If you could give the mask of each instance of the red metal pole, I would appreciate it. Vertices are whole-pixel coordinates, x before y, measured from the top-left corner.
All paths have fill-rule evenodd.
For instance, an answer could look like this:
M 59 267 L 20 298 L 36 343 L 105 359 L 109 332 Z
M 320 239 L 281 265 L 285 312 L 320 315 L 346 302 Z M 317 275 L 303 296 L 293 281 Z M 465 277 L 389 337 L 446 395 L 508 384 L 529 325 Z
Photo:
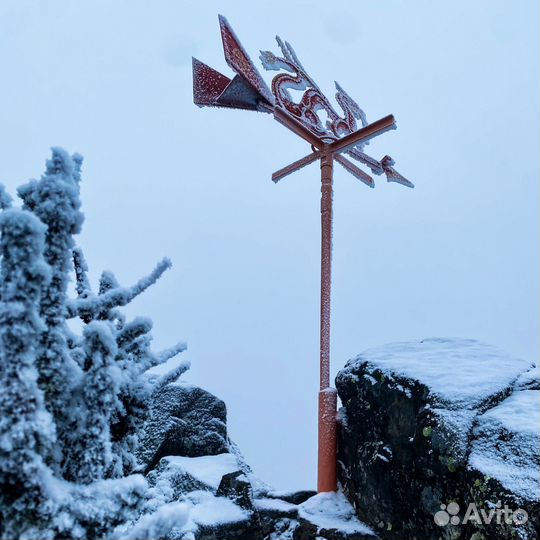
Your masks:
M 337 491 L 336 464 L 336 417 L 337 393 L 335 389 L 330 387 L 330 328 L 331 294 L 332 233 L 333 165 L 333 157 L 331 153 L 323 151 L 321 158 L 321 283 L 320 352 L 320 382 L 319 405 L 318 448 L 318 492 Z

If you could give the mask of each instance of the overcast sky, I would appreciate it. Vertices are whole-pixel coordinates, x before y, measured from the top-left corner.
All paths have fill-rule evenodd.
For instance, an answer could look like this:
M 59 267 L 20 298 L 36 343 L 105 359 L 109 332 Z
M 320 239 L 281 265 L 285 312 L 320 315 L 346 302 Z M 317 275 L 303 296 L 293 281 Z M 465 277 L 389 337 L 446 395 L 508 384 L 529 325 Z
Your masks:
M 175 265 L 158 284 L 130 306 L 128 313 L 152 316 L 157 349 L 185 338 L 193 368 L 185 377 L 217 394 L 227 402 L 230 432 L 260 477 L 279 488 L 315 487 L 316 405 L 318 386 L 319 248 L 319 169 L 315 163 L 276 185 L 270 181 L 271 172 L 306 154 L 310 148 L 266 115 L 247 112 L 196 108 L 192 102 L 191 56 L 231 75 L 223 59 L 217 14 L 224 13 L 256 63 L 259 49 L 276 51 L 275 33 L 291 42 L 308 72 L 330 96 L 335 78 L 359 103 L 371 121 L 393 112 L 399 126 L 367 147 L 375 157 L 391 154 L 398 170 L 417 185 L 413 191 L 378 177 L 373 191 L 339 168 L 335 176 L 334 274 L 332 356 L 333 373 L 365 348 L 388 342 L 437 336 L 472 337 L 500 346 L 513 355 L 536 361 L 538 354 L 538 208 L 539 202 L 538 9 L 536 0 L 507 1 L 355 0 L 338 2 L 170 1 L 0 0 L 0 179 L 10 190 L 41 173 L 53 144 L 84 155 L 82 194 L 86 221 L 80 239 L 96 281 L 101 269 L 112 269 L 126 286 L 145 274 L 166 254 Z

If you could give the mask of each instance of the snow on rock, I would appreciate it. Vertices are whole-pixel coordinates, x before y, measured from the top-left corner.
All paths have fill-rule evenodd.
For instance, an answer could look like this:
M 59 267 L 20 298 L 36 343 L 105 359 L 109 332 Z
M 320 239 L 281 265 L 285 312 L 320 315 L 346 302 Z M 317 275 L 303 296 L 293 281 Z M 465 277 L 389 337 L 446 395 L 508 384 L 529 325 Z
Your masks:
M 520 375 L 516 381 L 515 386 L 516 389 L 533 389 L 540 390 L 540 366 L 535 365 L 530 369 Z
M 130 540 L 153 539 L 163 538 L 174 528 L 179 528 L 183 527 L 187 524 L 190 513 L 190 508 L 186 503 L 173 502 L 162 506 L 155 512 L 151 514 L 144 514 L 135 524 L 135 525 L 124 532 L 117 530 L 113 537 L 114 540 Z
M 141 518 L 131 526 L 116 532 L 115 540 L 144 540 L 168 538 L 199 538 L 200 530 L 211 529 L 216 529 L 221 526 L 233 523 L 243 523 L 249 520 L 250 514 L 225 497 L 217 497 L 213 494 L 203 490 L 189 492 L 176 501 L 160 505 L 155 512 L 143 514 Z
M 480 530 L 475 524 L 460 525 L 450 524 L 442 531 L 434 522 L 433 515 L 452 500 L 465 509 L 473 502 L 481 507 L 507 504 L 511 509 L 524 508 L 529 514 L 529 521 L 522 525 L 492 523 L 481 530 L 484 540 L 500 540 L 509 538 L 536 539 L 538 534 L 540 460 L 538 454 L 540 444 L 539 425 L 540 385 L 538 368 L 527 361 L 514 358 L 494 347 L 473 340 L 453 338 L 396 343 L 368 350 L 348 362 L 335 381 L 343 407 L 340 414 L 338 473 L 346 495 L 354 504 L 359 518 L 375 528 L 387 540 L 396 540 L 416 536 L 426 540 L 458 536 L 468 538 Z
M 474 431 L 475 439 L 472 444 L 469 464 L 484 474 L 501 482 L 503 486 L 516 495 L 526 500 L 534 501 L 540 499 L 540 484 L 539 480 L 540 466 L 540 390 L 521 390 L 515 392 L 498 405 L 479 417 Z
M 315 525 L 320 529 L 333 530 L 339 531 L 349 535 L 356 533 L 375 536 L 373 531 L 356 517 L 354 509 L 344 495 L 340 492 L 331 492 L 327 493 L 320 493 L 304 502 L 299 507 L 299 517 L 304 519 Z
M 195 457 L 169 456 L 162 458 L 158 466 L 149 473 L 148 480 L 151 486 L 149 490 L 150 500 L 147 506 L 147 514 L 157 515 L 161 508 L 174 502 L 182 503 L 186 513 L 184 519 L 175 524 L 167 538 L 179 538 L 183 539 L 196 538 L 206 538 L 205 534 L 215 534 L 210 538 L 235 538 L 228 530 L 249 532 L 253 525 L 253 512 L 235 503 L 234 497 L 224 496 L 219 492 L 223 478 L 235 472 L 241 474 L 238 462 L 234 454 L 225 453 L 218 455 L 213 455 Z
M 271 497 L 264 497 L 255 500 L 254 505 L 259 514 L 263 532 L 264 538 L 270 540 L 300 539 L 305 540 L 374 540 L 378 538 L 371 528 L 359 521 L 352 506 L 341 492 L 315 494 L 305 500 L 304 496 L 308 491 L 301 491 L 296 493 L 288 492 L 283 494 L 289 499 L 302 499 L 302 504 L 295 504 L 276 498 L 274 492 Z
M 236 457 L 232 454 L 228 453 L 224 453 L 213 456 L 202 456 L 193 458 L 180 456 L 166 456 L 162 461 L 169 469 L 186 473 L 215 491 L 217 490 L 223 476 L 229 473 L 238 471 L 238 463 Z
M 432 395 L 445 405 L 454 408 L 477 408 L 492 396 L 506 390 L 520 374 L 531 367 L 531 363 L 525 360 L 514 358 L 493 346 L 471 339 L 447 338 L 431 338 L 418 341 L 393 343 L 367 350 L 354 359 L 348 362 L 342 373 L 353 370 L 359 364 L 366 362 L 383 373 L 396 375 L 408 379 L 417 381 L 427 387 Z
M 315 496 L 312 491 L 288 492 L 265 492 L 254 500 L 253 488 L 249 478 L 244 471 L 245 466 L 236 454 L 231 452 L 197 457 L 179 456 L 164 456 L 147 477 L 150 486 L 148 493 L 150 498 L 143 516 L 129 528 L 125 529 L 119 540 L 136 538 L 137 531 L 164 530 L 173 525 L 169 532 L 161 537 L 171 540 L 231 540 L 235 539 L 268 540 L 302 539 L 361 540 L 378 538 L 371 530 L 357 519 L 353 509 L 342 494 L 329 493 Z M 162 508 L 173 508 L 172 503 L 181 503 L 178 523 L 174 524 L 174 517 L 167 511 L 161 514 Z M 278 495 L 301 504 L 296 504 L 280 499 Z
M 192 504 L 192 509 L 190 514 L 190 518 L 193 523 L 199 526 L 211 526 L 228 523 L 243 521 L 248 519 L 249 513 L 233 503 L 230 499 L 223 497 L 216 497 L 211 493 L 204 491 L 195 491 L 187 494 L 184 500 Z
M 223 401 L 205 390 L 181 381 L 164 386 L 154 393 L 149 418 L 145 425 L 139 450 L 139 459 L 146 467 L 147 471 L 155 467 L 163 456 L 188 456 L 193 457 L 218 454 L 228 452 L 226 417 L 226 407 Z
M 203 456 L 194 458 L 175 456 L 169 456 L 162 458 L 158 466 L 149 473 L 147 477 L 151 486 L 150 491 L 151 501 L 150 506 L 154 511 L 162 504 L 177 500 L 187 493 L 194 491 L 206 490 L 216 495 L 223 476 L 227 474 L 238 470 L 238 464 L 234 455 L 230 454 L 223 454 L 214 456 Z
M 255 499 L 255 507 L 259 510 L 263 511 L 267 510 L 272 511 L 276 511 L 281 513 L 285 513 L 297 510 L 297 505 L 295 505 L 279 499 L 268 498 Z
M 298 490 L 294 491 L 288 490 L 269 490 L 266 494 L 267 497 L 276 499 L 280 499 L 287 502 L 297 505 L 302 503 L 317 494 L 317 492 L 313 490 Z

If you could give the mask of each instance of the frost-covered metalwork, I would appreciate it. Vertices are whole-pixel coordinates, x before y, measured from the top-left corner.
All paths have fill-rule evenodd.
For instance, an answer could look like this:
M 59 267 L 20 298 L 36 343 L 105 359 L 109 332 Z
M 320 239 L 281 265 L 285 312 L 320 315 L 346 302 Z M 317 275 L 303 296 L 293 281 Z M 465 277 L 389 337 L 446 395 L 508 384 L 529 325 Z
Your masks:
M 311 153 L 275 172 L 271 179 L 276 182 L 319 159 L 321 168 L 321 301 L 320 324 L 320 366 L 318 488 L 319 492 L 336 490 L 336 406 L 335 389 L 330 387 L 330 322 L 333 206 L 333 161 L 339 163 L 345 170 L 370 187 L 375 185 L 372 177 L 347 158 L 344 154 L 365 166 L 375 175 L 385 174 L 388 181 L 414 188 L 412 183 L 394 169 L 394 160 L 388 155 L 378 160 L 363 152 L 369 140 L 396 127 L 394 117 L 389 115 L 369 124 L 363 110 L 336 81 L 335 99 L 341 110 L 340 114 L 307 72 L 289 43 L 276 38 L 282 55 L 278 56 L 269 51 L 261 51 L 260 58 L 264 69 L 280 72 L 273 78 L 270 90 L 225 18 L 219 16 L 225 59 L 236 74 L 232 80 L 193 58 L 193 76 L 194 102 L 199 106 L 224 107 L 253 110 L 272 114 L 276 120 L 310 144 Z M 298 101 L 293 100 L 292 91 L 302 93 Z

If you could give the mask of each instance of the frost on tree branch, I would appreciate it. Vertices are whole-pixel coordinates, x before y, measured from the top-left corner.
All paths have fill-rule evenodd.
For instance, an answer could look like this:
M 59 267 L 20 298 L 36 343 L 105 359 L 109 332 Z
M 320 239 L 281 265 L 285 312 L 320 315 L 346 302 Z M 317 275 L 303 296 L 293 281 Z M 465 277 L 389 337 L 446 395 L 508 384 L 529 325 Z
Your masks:
M 112 272 L 103 271 L 96 292 L 92 289 L 83 250 L 75 244 L 74 236 L 80 232 L 84 218 L 81 208 L 79 185 L 81 180 L 82 157 L 55 147 L 40 180 L 32 180 L 18 189 L 23 209 L 14 208 L 11 196 L 0 186 L 0 540 L 19 538 L 39 539 L 112 537 L 115 528 L 127 522 L 136 522 L 142 514 L 148 495 L 146 479 L 133 473 L 141 468 L 137 460 L 138 438 L 148 414 L 153 392 L 181 376 L 189 367 L 189 362 L 182 362 L 169 371 L 160 366 L 158 376 L 146 372 L 185 350 L 184 342 L 158 353 L 152 351 L 151 320 L 141 316 L 127 322 L 121 309 L 158 280 L 172 263 L 164 258 L 150 274 L 129 288 L 120 286 Z M 165 509 L 152 518 L 138 521 L 140 530 L 149 530 L 170 518 L 170 512 Z M 68 328 L 67 320 L 79 316 L 84 324 L 80 336 Z M 68 284 L 74 275 L 77 298 L 68 298 Z
M 141 279 L 134 285 L 130 287 L 123 287 L 117 286 L 97 296 L 90 296 L 86 287 L 87 282 L 85 266 L 79 266 L 77 281 L 77 291 L 80 295 L 78 299 L 74 300 L 69 300 L 67 304 L 67 316 L 70 318 L 79 316 L 85 321 L 95 319 L 102 313 L 116 307 L 125 306 L 157 281 L 161 277 L 164 272 L 172 266 L 171 262 L 168 258 L 164 258 L 149 275 Z M 75 264 L 80 263 L 81 259 L 81 253 L 79 249 L 74 252 L 74 260 Z

